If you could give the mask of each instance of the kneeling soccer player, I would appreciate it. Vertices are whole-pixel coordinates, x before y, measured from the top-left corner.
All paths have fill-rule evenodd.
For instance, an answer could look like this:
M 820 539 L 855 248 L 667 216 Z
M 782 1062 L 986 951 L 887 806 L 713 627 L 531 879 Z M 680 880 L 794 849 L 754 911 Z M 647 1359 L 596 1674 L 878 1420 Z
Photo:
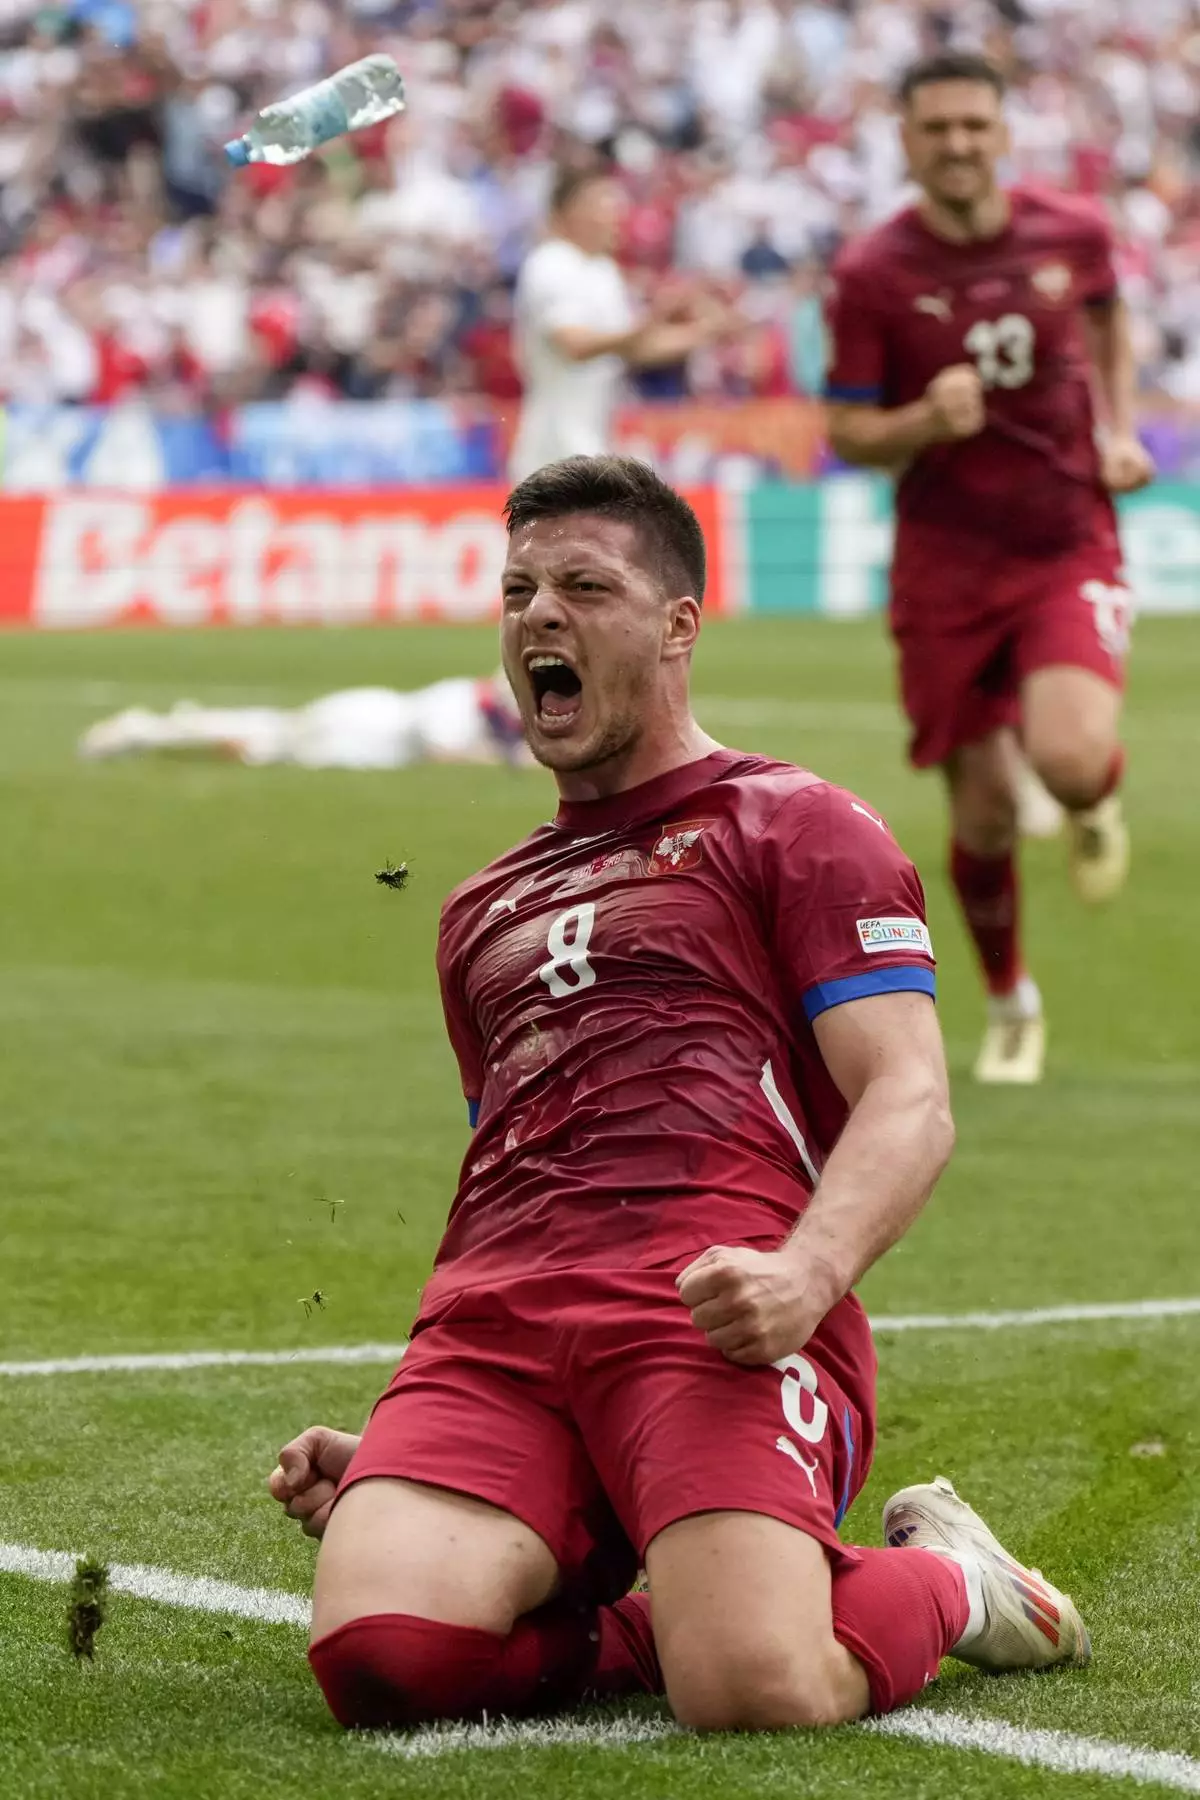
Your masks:
M 994 1669 L 1086 1660 L 1087 1635 L 1071 1600 L 1013 1561 L 945 1481 L 905 1490 L 885 1510 L 886 1550 L 844 1547 L 837 1528 L 869 1471 L 875 1432 L 873 1341 L 852 1286 L 919 1213 L 949 1155 L 952 1132 L 922 891 L 914 870 L 873 810 L 807 771 L 716 745 L 692 720 L 687 688 L 704 587 L 705 543 L 690 507 L 643 465 L 617 458 L 576 458 L 541 469 L 510 495 L 501 635 L 504 659 L 534 755 L 556 774 L 558 816 L 453 893 L 443 912 L 438 958 L 446 1015 L 475 1127 L 445 1236 L 406 1358 L 359 1439 L 316 1426 L 284 1449 L 270 1490 L 320 1543 L 310 1662 L 337 1720 L 355 1728 L 556 1709 L 593 1697 L 664 1690 L 679 1721 L 703 1729 L 833 1724 L 903 1705 L 930 1682 L 947 1652 Z M 627 1592 L 641 1564 L 650 1594 Z

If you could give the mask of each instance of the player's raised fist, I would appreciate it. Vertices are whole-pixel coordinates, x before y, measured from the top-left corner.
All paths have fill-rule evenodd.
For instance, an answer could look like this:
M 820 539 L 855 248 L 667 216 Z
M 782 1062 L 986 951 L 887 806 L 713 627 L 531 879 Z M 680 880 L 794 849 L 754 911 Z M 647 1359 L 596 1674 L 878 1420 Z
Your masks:
M 1119 494 L 1135 491 L 1147 485 L 1154 479 L 1155 465 L 1149 452 L 1135 435 L 1114 435 L 1101 446 L 1101 473 L 1104 484 L 1110 492 Z
M 358 1447 L 359 1439 L 356 1435 L 321 1426 L 307 1429 L 280 1450 L 279 1462 L 267 1480 L 270 1493 L 284 1508 L 288 1516 L 300 1522 L 305 1534 L 318 1539 L 324 1532 L 338 1484 Z
M 816 1300 L 802 1265 L 782 1252 L 761 1252 L 750 1248 L 717 1246 L 705 1252 L 677 1276 L 676 1283 L 682 1302 L 689 1308 L 694 1325 L 705 1334 L 708 1343 L 734 1363 L 745 1365 L 770 1364 L 801 1349 L 828 1308 L 829 1302 Z
M 950 366 L 938 372 L 928 384 L 925 395 L 935 442 L 957 441 L 975 436 L 985 427 L 986 416 L 983 384 L 978 369 L 971 362 Z

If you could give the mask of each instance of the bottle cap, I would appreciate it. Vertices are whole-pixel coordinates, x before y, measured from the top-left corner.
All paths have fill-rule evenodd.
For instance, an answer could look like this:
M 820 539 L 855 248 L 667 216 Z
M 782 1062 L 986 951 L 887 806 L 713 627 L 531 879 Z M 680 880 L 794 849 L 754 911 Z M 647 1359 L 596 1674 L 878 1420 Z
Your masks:
M 244 136 L 225 144 L 224 151 L 229 162 L 235 166 L 246 166 L 250 163 L 249 145 L 248 141 Z

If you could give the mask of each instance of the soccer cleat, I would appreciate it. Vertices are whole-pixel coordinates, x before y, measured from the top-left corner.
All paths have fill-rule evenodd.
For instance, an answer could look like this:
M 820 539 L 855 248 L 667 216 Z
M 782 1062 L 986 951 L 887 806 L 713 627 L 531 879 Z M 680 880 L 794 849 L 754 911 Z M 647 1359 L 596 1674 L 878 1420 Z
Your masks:
M 921 1548 L 951 1558 L 963 1568 L 969 1591 L 978 1597 L 967 1630 L 951 1652 L 956 1658 L 992 1672 L 1043 1669 L 1060 1664 L 1086 1665 L 1091 1657 L 1090 1638 L 1072 1599 L 1051 1585 L 1038 1570 L 1026 1568 L 1008 1554 L 976 1512 L 958 1496 L 948 1479 L 939 1476 L 931 1483 L 912 1486 L 893 1495 L 883 1509 L 883 1532 L 888 1546 Z
M 1044 1066 L 1046 1030 L 1040 995 L 1035 983 L 1028 977 L 1023 977 L 1010 994 L 989 997 L 989 1015 L 982 1045 L 974 1067 L 974 1080 L 987 1084 L 1032 1085 L 1041 1081 Z
M 1089 809 L 1069 814 L 1069 867 L 1072 884 L 1079 898 L 1086 904 L 1100 904 L 1114 897 L 1124 885 L 1130 864 L 1130 840 L 1119 797 L 1112 794 Z
M 1016 780 L 1016 799 L 1018 828 L 1022 837 L 1036 839 L 1053 839 L 1062 832 L 1065 815 L 1064 809 L 1048 790 L 1029 764 L 1022 761 Z

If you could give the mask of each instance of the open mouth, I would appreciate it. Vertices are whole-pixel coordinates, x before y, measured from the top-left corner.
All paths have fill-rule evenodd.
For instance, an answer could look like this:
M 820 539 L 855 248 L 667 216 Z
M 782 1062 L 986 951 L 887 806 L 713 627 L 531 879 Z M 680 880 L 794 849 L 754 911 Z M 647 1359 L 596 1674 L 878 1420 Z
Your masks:
M 560 657 L 550 654 L 530 657 L 527 667 L 537 708 L 538 724 L 544 726 L 571 720 L 578 714 L 582 703 L 582 683 L 575 670 Z

